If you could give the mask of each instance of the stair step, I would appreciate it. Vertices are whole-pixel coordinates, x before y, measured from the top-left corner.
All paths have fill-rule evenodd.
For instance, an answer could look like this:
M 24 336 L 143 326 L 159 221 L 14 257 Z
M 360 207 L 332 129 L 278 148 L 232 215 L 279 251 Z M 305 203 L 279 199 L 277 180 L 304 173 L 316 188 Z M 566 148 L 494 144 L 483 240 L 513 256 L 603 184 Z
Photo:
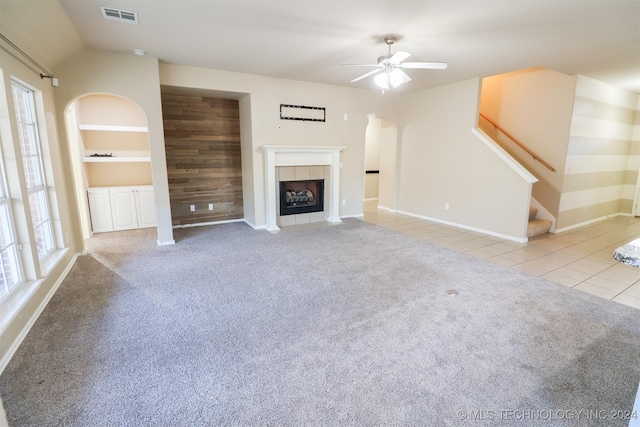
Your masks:
M 527 237 L 532 237 L 543 234 L 548 233 L 552 225 L 552 222 L 548 220 L 538 219 L 533 219 L 528 222 L 527 233 Z
M 538 209 L 536 208 L 530 207 L 529 212 L 529 221 L 533 220 L 536 218 L 538 211 Z

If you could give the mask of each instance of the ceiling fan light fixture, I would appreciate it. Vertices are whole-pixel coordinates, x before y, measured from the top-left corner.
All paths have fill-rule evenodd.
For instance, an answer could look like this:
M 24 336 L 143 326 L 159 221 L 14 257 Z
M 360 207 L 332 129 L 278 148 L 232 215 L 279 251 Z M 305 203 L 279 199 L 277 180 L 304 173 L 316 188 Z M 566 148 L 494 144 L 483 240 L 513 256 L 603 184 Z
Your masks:
M 383 89 L 389 89 L 389 75 L 385 72 L 383 73 L 377 74 L 374 79 L 374 81 L 379 88 Z
M 384 90 L 388 89 L 391 87 L 395 88 L 412 80 L 402 69 L 447 69 L 447 63 L 441 62 L 402 62 L 412 55 L 407 52 L 399 51 L 392 55 L 391 52 L 391 46 L 398 40 L 397 36 L 390 35 L 383 38 L 388 47 L 388 51 L 387 55 L 379 56 L 377 64 L 340 64 L 340 66 L 372 67 L 377 68 L 351 80 L 351 82 L 356 82 L 375 74 L 374 81 L 377 86 Z
M 388 81 L 389 79 L 390 84 L 395 88 L 401 85 L 404 81 L 402 74 L 399 69 L 395 69 L 387 76 L 389 76 Z

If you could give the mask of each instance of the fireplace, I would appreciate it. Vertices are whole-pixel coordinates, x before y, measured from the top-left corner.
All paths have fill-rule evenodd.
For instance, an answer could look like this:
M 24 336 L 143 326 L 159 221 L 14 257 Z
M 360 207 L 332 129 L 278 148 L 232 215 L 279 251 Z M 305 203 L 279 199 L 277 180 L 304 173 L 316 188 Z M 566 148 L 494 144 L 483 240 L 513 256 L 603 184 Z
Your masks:
M 324 179 L 313 180 L 280 181 L 280 216 L 317 212 L 322 212 L 324 209 Z
M 265 229 L 271 232 L 276 232 L 280 230 L 279 226 L 285 226 L 322 221 L 326 221 L 332 224 L 338 224 L 342 222 L 339 215 L 340 152 L 346 147 L 324 146 L 270 146 L 266 145 L 261 147 L 264 152 L 265 190 Z M 308 180 L 311 179 L 324 179 L 324 211 L 283 216 L 279 215 L 280 204 L 279 197 L 279 181 Z M 323 174 L 319 175 L 322 168 Z

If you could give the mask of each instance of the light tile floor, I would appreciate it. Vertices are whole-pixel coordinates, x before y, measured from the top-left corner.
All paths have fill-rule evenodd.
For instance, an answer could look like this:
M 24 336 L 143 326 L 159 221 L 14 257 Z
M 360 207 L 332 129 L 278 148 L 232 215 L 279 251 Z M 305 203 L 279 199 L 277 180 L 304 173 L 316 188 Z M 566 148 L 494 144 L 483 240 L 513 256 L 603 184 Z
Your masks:
M 614 249 L 630 241 L 640 237 L 640 218 L 618 216 L 558 234 L 547 234 L 529 239 L 528 243 L 519 243 L 439 223 L 378 209 L 376 201 L 366 201 L 364 205 L 364 220 L 409 235 L 458 251 L 466 253 L 525 273 L 542 277 L 548 280 L 633 307 L 640 309 L 640 269 L 618 263 L 613 257 Z

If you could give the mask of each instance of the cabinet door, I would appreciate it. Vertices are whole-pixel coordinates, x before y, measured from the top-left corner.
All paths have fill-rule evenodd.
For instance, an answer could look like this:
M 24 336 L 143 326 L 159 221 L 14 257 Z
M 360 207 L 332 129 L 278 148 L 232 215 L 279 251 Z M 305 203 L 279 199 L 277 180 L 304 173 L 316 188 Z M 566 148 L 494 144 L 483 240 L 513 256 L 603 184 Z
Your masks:
M 138 228 L 155 227 L 157 222 L 153 189 L 136 189 L 136 194 L 137 215 L 138 223 Z
M 88 192 L 88 197 L 92 229 L 94 233 L 113 231 L 112 214 L 109 193 L 108 189 L 90 189 Z
M 130 188 L 126 189 L 115 189 L 111 188 L 110 193 L 111 207 L 113 223 L 113 229 L 116 231 L 133 229 L 137 228 L 137 215 L 134 191 Z

